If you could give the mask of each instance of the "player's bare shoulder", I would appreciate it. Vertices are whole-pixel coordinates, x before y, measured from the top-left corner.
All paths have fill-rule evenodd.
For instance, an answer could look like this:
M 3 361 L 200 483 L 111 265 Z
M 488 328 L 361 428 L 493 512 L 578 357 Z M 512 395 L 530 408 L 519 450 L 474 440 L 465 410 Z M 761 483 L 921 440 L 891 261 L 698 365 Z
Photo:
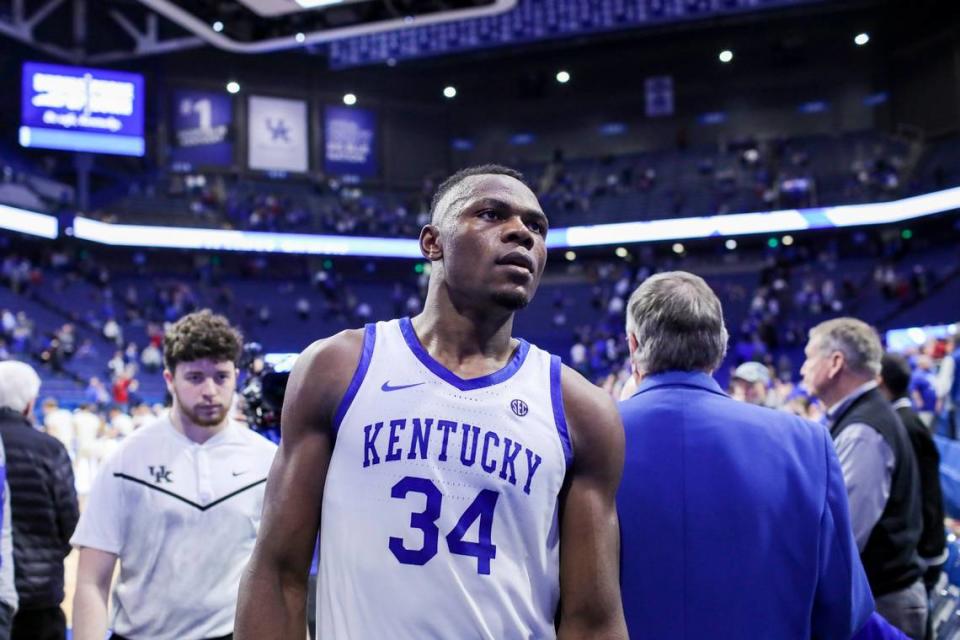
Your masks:
M 624 443 L 623 425 L 617 408 L 612 398 L 602 389 L 591 383 L 578 372 L 564 365 L 561 372 L 561 384 L 565 414 L 571 438 L 575 461 L 585 455 L 591 457 L 608 452 L 597 451 L 598 447 L 605 449 L 612 449 L 609 453 L 622 454 Z
M 332 336 L 316 341 L 307 347 L 298 358 L 291 372 L 286 391 L 283 411 L 285 428 L 288 414 L 291 420 L 301 424 L 305 422 L 319 426 L 328 425 L 349 385 L 360 358 L 364 341 L 364 329 L 343 330 Z

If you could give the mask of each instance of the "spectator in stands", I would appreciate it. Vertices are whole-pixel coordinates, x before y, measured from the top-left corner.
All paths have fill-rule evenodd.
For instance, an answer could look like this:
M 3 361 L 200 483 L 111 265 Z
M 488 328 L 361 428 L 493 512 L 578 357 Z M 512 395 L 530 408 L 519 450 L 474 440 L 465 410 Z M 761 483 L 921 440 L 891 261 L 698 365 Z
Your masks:
M 62 442 L 34 428 L 32 418 L 40 387 L 39 375 L 29 365 L 16 361 L 0 362 L 0 431 L 6 452 L 13 524 L 15 579 L 19 600 L 19 609 L 14 617 L 11 639 L 16 640 L 63 640 L 66 636 L 66 621 L 60 605 L 64 597 L 64 560 L 70 550 L 69 540 L 78 520 L 78 507 L 70 458 Z
M 55 333 L 55 338 L 59 341 L 64 360 L 68 360 L 72 358 L 76 351 L 76 334 L 74 325 L 71 323 L 64 323 Z
M 15 294 L 21 294 L 29 281 L 32 268 L 30 261 L 25 258 L 21 258 L 15 254 L 7 257 L 0 267 L 0 276 L 8 285 Z
M 90 339 L 83 339 L 76 351 L 75 358 L 79 360 L 91 360 L 98 359 L 99 352 Z
M 76 484 L 78 492 L 83 495 L 88 492 L 99 465 L 99 459 L 96 442 L 101 430 L 101 419 L 95 411 L 96 405 L 92 404 L 81 404 L 74 413 L 74 422 L 76 437 L 76 449 L 75 464 Z M 109 395 L 101 408 L 106 407 L 109 402 Z
M 118 438 L 124 438 L 132 434 L 134 429 L 134 424 L 131 416 L 117 407 L 113 407 L 109 413 L 109 428 L 113 430 Z
M 58 338 L 54 337 L 49 342 L 47 346 L 40 352 L 40 359 L 44 362 L 49 365 L 54 372 L 62 373 L 65 356 L 62 346 Z
M 109 371 L 112 379 L 123 375 L 126 368 L 126 362 L 124 361 L 123 352 L 120 350 L 116 350 L 112 358 L 108 361 L 107 366 L 108 371 Z
M 929 429 L 932 425 L 937 402 L 937 392 L 935 384 L 935 377 L 933 371 L 933 362 L 927 354 L 918 354 L 916 358 L 916 367 L 911 373 L 908 393 L 918 416 L 925 426 Z
M 768 367 L 759 362 L 752 361 L 743 363 L 736 368 L 731 380 L 731 395 L 734 399 L 761 406 L 768 406 L 767 399 L 771 379 Z
M 87 386 L 84 392 L 84 399 L 90 404 L 98 408 L 103 409 L 110 403 L 110 395 L 102 381 L 95 376 L 90 378 Z
M 124 349 L 123 356 L 124 362 L 129 365 L 130 363 L 137 364 L 139 357 L 139 350 L 135 342 L 128 342 L 126 348 Z
M 927 598 L 922 579 L 923 569 L 917 550 L 923 527 L 921 489 L 916 460 L 906 429 L 878 388 L 877 377 L 881 370 L 882 347 L 875 331 L 867 324 L 854 318 L 845 317 L 824 322 L 811 329 L 801 372 L 805 384 L 827 407 L 826 416 L 841 464 L 849 502 L 853 530 L 862 561 L 880 614 L 915 640 L 923 640 L 927 615 Z
M 129 411 L 134 407 L 143 403 L 144 399 L 140 392 L 140 381 L 135 377 L 130 379 L 130 382 L 127 390 L 128 396 L 127 410 Z
M 235 389 L 242 339 L 223 317 L 204 311 L 185 316 L 168 330 L 164 342 L 165 380 L 174 402 L 168 414 L 125 439 L 97 477 L 73 541 L 80 551 L 74 606 L 74 639 L 102 640 L 107 630 L 110 587 L 118 560 L 121 568 L 113 600 L 113 631 L 119 637 L 150 638 L 210 638 L 231 637 L 241 574 L 250 557 L 256 537 L 264 495 L 264 481 L 277 446 L 229 418 L 229 410 Z M 170 494 L 182 499 L 166 499 Z
M 117 322 L 114 318 L 109 318 L 104 324 L 102 330 L 103 337 L 119 346 L 122 345 L 123 341 L 122 330 Z
M 8 309 L 4 308 L 0 313 L 0 331 L 4 337 L 8 339 L 12 338 L 15 327 L 16 328 L 17 324 L 15 315 Z
M 162 354 L 159 348 L 151 341 L 143 350 L 140 356 L 140 361 L 145 370 L 149 373 L 154 373 L 159 370 L 162 365 Z
M 114 405 L 125 411 L 129 403 L 129 389 L 133 378 L 125 371 L 114 379 L 112 386 L 112 398 Z
M 951 438 L 956 439 L 960 433 L 960 341 L 949 339 L 945 345 L 945 354 L 941 362 L 936 381 L 938 399 L 937 412 L 945 424 L 945 435 Z
M 722 638 L 726 640 L 766 638 L 849 638 L 874 611 L 869 588 L 852 536 L 840 466 L 826 429 L 791 415 L 735 401 L 725 395 L 710 375 L 723 361 L 728 340 L 719 299 L 701 278 L 685 272 L 666 272 L 648 278 L 630 297 L 627 307 L 627 335 L 637 393 L 620 404 L 626 434 L 625 469 L 618 497 L 622 542 L 621 576 L 626 618 L 632 638 Z
M 311 308 L 309 300 L 306 297 L 300 296 L 297 301 L 295 307 L 296 312 L 301 321 L 305 321 L 309 320 Z
M 69 453 L 74 451 L 74 433 L 73 414 L 68 410 L 60 407 L 56 399 L 48 396 L 42 403 L 42 422 L 45 433 L 54 437 L 62 443 Z
M 14 351 L 20 353 L 27 353 L 31 352 L 33 348 L 34 328 L 34 323 L 23 310 L 16 313 L 16 319 L 17 323 L 13 333 L 13 341 Z
M 881 379 L 881 389 L 906 428 L 917 460 L 921 486 L 923 528 L 918 547 L 918 551 L 925 568 L 924 582 L 929 595 L 938 579 L 947 556 L 944 522 L 944 511 L 939 472 L 940 459 L 938 450 L 928 429 L 914 409 L 908 392 L 911 379 L 910 366 L 906 359 L 899 355 L 887 353 L 882 358 Z
M 154 420 L 155 417 L 150 407 L 146 404 L 138 404 L 133 409 L 131 417 L 133 429 L 135 430 Z
M 15 583 L 13 556 L 13 541 L 10 496 L 9 486 L 6 480 L 6 458 L 2 440 L 0 440 L 0 477 L 4 478 L 0 484 L 0 509 L 3 513 L 0 517 L 0 570 L 0 640 L 9 640 L 12 629 L 13 619 L 18 607 L 19 601 Z

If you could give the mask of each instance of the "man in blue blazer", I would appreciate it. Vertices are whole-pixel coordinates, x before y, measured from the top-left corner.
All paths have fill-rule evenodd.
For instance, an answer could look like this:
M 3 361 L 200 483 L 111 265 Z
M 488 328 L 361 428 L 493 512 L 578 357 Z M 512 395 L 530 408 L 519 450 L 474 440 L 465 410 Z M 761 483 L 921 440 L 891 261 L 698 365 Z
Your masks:
M 874 604 L 851 530 L 843 475 L 829 434 L 824 427 L 789 414 L 732 400 L 710 376 L 723 360 L 728 340 L 719 299 L 701 278 L 685 272 L 669 272 L 649 277 L 632 295 L 628 304 L 627 331 L 637 392 L 620 405 L 626 432 L 626 462 L 618 500 L 622 541 L 621 581 L 625 613 L 631 637 L 653 640 L 720 638 L 727 640 L 850 639 L 872 613 Z

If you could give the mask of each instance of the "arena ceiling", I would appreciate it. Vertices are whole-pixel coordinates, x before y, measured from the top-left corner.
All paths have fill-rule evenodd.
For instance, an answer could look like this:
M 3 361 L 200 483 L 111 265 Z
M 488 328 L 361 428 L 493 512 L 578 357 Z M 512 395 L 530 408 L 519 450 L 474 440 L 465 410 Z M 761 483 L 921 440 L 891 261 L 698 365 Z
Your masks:
M 823 8 L 849 3 L 824 0 L 565 0 L 0 0 L 0 33 L 61 60 L 86 64 L 100 64 L 209 46 L 232 53 L 255 54 L 289 49 L 329 55 L 333 67 L 381 62 L 393 58 L 421 57 L 562 38 L 579 38 L 603 32 L 742 15 L 758 11 L 813 6 Z M 484 20 L 479 33 L 463 26 Z M 436 41 L 445 39 L 444 46 L 437 48 Z
M 106 63 L 150 55 L 170 53 L 208 45 L 228 52 L 253 54 L 299 48 L 309 49 L 332 40 L 405 28 L 474 18 L 504 12 L 514 7 L 518 0 L 0 0 L 0 34 L 12 38 L 61 60 L 88 64 Z

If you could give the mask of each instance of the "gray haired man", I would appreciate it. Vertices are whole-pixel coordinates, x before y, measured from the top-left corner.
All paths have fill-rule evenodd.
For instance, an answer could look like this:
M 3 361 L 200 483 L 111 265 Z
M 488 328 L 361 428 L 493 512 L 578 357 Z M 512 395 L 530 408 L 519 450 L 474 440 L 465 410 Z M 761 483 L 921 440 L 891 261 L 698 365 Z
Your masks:
M 0 441 L 0 473 L 3 479 L 0 483 L 0 494 L 2 501 L 2 523 L 0 523 L 0 640 L 9 640 L 12 631 L 13 619 L 18 607 L 18 596 L 15 588 L 12 527 L 9 486 L 6 481 L 6 457 L 4 449 Z
M 78 507 L 71 462 L 65 447 L 59 440 L 35 429 L 33 411 L 42 383 L 35 370 L 26 363 L 15 361 L 0 362 L 0 434 L 5 448 L 12 521 L 14 573 L 19 607 L 13 619 L 11 640 L 63 640 L 66 636 L 66 619 L 60 606 L 64 596 L 64 560 L 70 550 L 69 540 L 78 519 Z
M 759 637 L 781 640 L 849 640 L 871 614 L 873 603 L 852 535 L 840 465 L 825 427 L 792 415 L 732 399 L 722 391 L 711 375 L 723 362 L 728 338 L 719 299 L 700 277 L 686 272 L 665 272 L 646 279 L 629 299 L 626 325 L 636 391 L 620 405 L 626 435 L 625 468 L 617 500 L 621 529 L 621 580 L 625 614 L 631 638 L 754 640 Z
M 918 469 L 907 433 L 899 418 L 877 387 L 883 352 L 877 333 L 868 325 L 858 319 L 846 317 L 827 321 L 811 329 L 801 372 L 806 387 L 827 406 L 828 425 L 840 460 L 849 503 L 854 534 L 876 603 L 877 611 L 894 625 L 916 640 L 924 638 L 927 610 L 927 602 L 917 548 L 923 526 Z

